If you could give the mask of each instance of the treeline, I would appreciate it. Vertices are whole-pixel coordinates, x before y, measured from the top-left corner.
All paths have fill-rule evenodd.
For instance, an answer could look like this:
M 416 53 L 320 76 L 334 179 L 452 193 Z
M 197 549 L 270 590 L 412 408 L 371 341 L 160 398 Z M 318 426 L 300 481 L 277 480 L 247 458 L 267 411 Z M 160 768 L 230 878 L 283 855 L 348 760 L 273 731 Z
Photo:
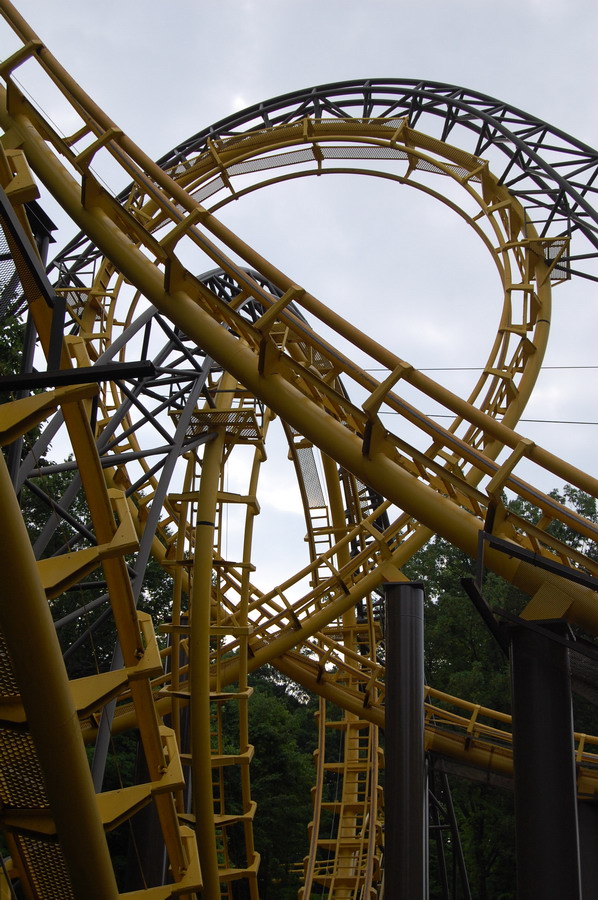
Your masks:
M 254 692 L 249 704 L 250 739 L 256 750 L 251 766 L 252 798 L 258 802 L 254 826 L 255 845 L 261 856 L 259 887 L 261 900 L 295 900 L 301 882 L 300 865 L 308 849 L 307 827 L 312 817 L 311 792 L 315 776 L 313 753 L 317 741 L 315 715 L 318 701 L 269 666 L 250 676 Z M 510 712 L 510 679 L 508 662 L 461 586 L 461 578 L 475 575 L 473 562 L 458 549 L 436 536 L 403 569 L 410 579 L 423 582 L 426 588 L 425 655 L 427 683 L 447 693 L 503 712 Z M 515 900 L 516 890 L 513 792 L 487 784 L 451 776 L 449 780 L 472 896 L 476 900 Z M 71 622 L 59 631 L 71 677 L 80 677 L 109 666 L 113 645 L 113 632 L 109 619 L 99 625 L 70 656 L 68 649 L 102 613 L 101 608 Z M 115 788 L 135 781 L 135 736 L 123 735 L 115 741 L 109 761 L 104 790 Z M 169 580 L 157 563 L 150 564 L 140 605 L 158 622 L 168 618 L 171 590 Z M 518 614 L 527 600 L 512 586 L 491 573 L 485 573 L 483 592 L 489 605 Z M 70 592 L 53 602 L 55 619 L 64 616 L 98 594 L 91 587 Z M 576 730 L 598 734 L 596 707 L 574 694 Z M 125 884 L 130 858 L 130 837 L 124 829 L 110 836 L 111 848 Z M 596 522 L 596 501 L 570 487 L 556 497 Z M 39 533 L 48 509 L 25 490 L 23 497 L 26 518 L 33 534 Z M 444 900 L 435 841 L 431 841 L 430 900 Z M 44 486 L 58 501 L 69 476 L 53 475 Z M 232 705 L 226 724 L 233 744 L 239 732 Z M 558 534 L 593 556 L 596 551 L 573 535 Z M 68 527 L 62 525 L 54 534 L 52 544 L 60 544 L 69 539 Z M 448 859 L 453 838 L 448 830 L 444 832 Z M 102 578 L 99 572 L 89 579 Z
M 250 701 L 250 739 L 256 749 L 251 768 L 252 796 L 258 802 L 254 826 L 255 845 L 261 855 L 259 882 L 261 900 L 295 900 L 300 884 L 300 865 L 308 849 L 307 826 L 312 817 L 311 792 L 315 775 L 312 756 L 316 745 L 315 713 L 318 701 L 268 666 L 251 677 L 254 693 Z M 427 683 L 448 693 L 500 711 L 510 712 L 510 679 L 508 662 L 461 586 L 461 578 L 476 574 L 471 559 L 437 536 L 411 560 L 404 574 L 426 586 L 425 658 Z M 508 790 L 451 776 L 450 786 L 473 899 L 478 900 L 515 900 L 516 888 L 513 794 Z M 109 616 L 92 631 L 87 631 L 103 614 L 102 606 L 69 622 L 59 630 L 70 677 L 80 677 L 109 667 L 114 638 Z M 135 738 L 126 734 L 115 740 L 103 789 L 109 790 L 135 781 Z M 158 622 L 167 620 L 171 594 L 170 581 L 158 564 L 150 563 L 140 604 Z M 489 605 L 518 614 L 527 598 L 498 577 L 486 572 L 483 591 Z M 89 588 L 73 590 L 52 601 L 55 620 L 84 607 L 100 592 L 92 582 L 103 577 L 99 571 L 89 576 Z M 25 487 L 22 497 L 25 518 L 33 536 L 39 534 L 47 517 L 48 507 Z M 575 695 L 576 730 L 598 734 L 596 707 Z M 130 836 L 123 830 L 110 836 L 111 848 L 124 881 L 130 860 Z M 556 497 L 596 521 L 596 501 L 570 487 Z M 435 843 L 431 843 L 430 900 L 442 900 L 444 896 Z M 71 476 L 56 474 L 45 479 L 44 487 L 57 502 Z M 55 530 L 47 552 L 51 552 L 72 537 L 71 528 L 63 523 Z M 558 535 L 593 556 L 596 551 L 573 534 Z M 232 742 L 239 729 L 233 715 L 228 720 Z M 85 510 L 76 501 L 72 511 L 84 520 Z M 453 837 L 446 831 L 447 857 Z M 67 649 L 78 644 L 76 652 Z
M 253 797 L 259 802 L 256 817 L 256 845 L 264 855 L 260 889 L 263 900 L 295 898 L 298 884 L 292 868 L 307 852 L 307 824 L 311 818 L 308 790 L 313 780 L 312 754 L 316 737 L 313 715 L 317 704 L 271 668 L 254 676 L 255 692 L 251 702 L 251 739 L 256 743 L 256 756 L 252 768 Z M 461 551 L 437 536 L 410 561 L 404 572 L 410 579 L 423 582 L 426 588 L 425 635 L 426 682 L 447 693 L 509 714 L 511 703 L 509 662 L 462 588 L 461 579 L 475 576 L 475 563 Z M 452 775 L 449 782 L 467 870 L 471 895 L 474 900 L 516 900 L 514 801 L 512 790 Z M 485 572 L 483 594 L 490 607 L 519 614 L 528 599 L 515 588 L 493 573 Z M 553 491 L 551 495 L 594 522 L 598 520 L 595 499 L 567 485 L 562 491 Z M 598 709 L 574 691 L 575 730 L 598 735 Z M 444 896 L 435 842 L 431 841 L 430 900 L 441 900 Z M 558 537 L 593 558 L 598 558 L 597 547 L 558 524 Z M 538 515 L 533 508 L 520 503 L 517 511 L 531 519 Z M 453 838 L 447 828 L 445 835 L 447 860 L 450 855 Z M 292 778 L 288 779 L 289 765 L 296 769 Z
M 301 884 L 298 867 L 307 851 L 307 826 L 312 817 L 311 790 L 314 780 L 313 754 L 316 744 L 315 714 L 317 702 L 275 670 L 268 666 L 251 676 L 254 693 L 250 702 L 250 739 L 256 748 L 251 768 L 252 794 L 258 805 L 254 824 L 255 844 L 261 855 L 259 878 L 261 900 L 292 900 Z M 497 710 L 510 712 L 510 682 L 508 662 L 461 587 L 461 578 L 475 575 L 472 560 L 437 536 L 418 553 L 403 570 L 410 579 L 423 582 L 427 590 L 425 631 L 426 679 L 429 684 L 448 693 Z M 515 896 L 514 814 L 512 792 L 452 776 L 450 786 L 474 900 L 512 900 Z M 58 630 L 70 677 L 81 677 L 109 667 L 114 644 L 113 628 L 102 607 L 93 608 L 91 603 L 102 591 L 100 571 L 89 576 L 87 588 L 71 590 L 53 601 L 53 617 L 66 623 Z M 115 740 L 109 761 L 105 790 L 131 783 L 135 779 L 136 736 L 124 735 Z M 167 620 L 171 594 L 169 579 L 156 563 L 149 564 L 140 605 L 152 614 L 156 622 Z M 527 601 L 515 588 L 488 572 L 482 588 L 488 605 L 519 613 Z M 26 486 L 21 495 L 24 518 L 34 539 L 40 534 L 49 513 L 47 504 Z M 0 371 L 7 373 L 17 371 L 21 324 L 13 321 L 5 325 L 4 340 L 0 342 Z M 572 487 L 552 495 L 596 522 L 596 501 Z M 598 734 L 597 707 L 574 694 L 576 730 Z M 63 472 L 40 480 L 49 497 L 58 502 L 72 475 Z M 44 555 L 51 554 L 74 537 L 72 528 L 63 521 L 55 529 Z M 596 547 L 558 524 L 556 535 L 596 559 Z M 129 863 L 128 835 L 122 831 L 112 837 L 114 853 L 124 871 Z M 444 896 L 432 853 L 430 900 L 440 900 Z M 85 506 L 78 498 L 70 510 L 85 523 Z M 232 714 L 227 725 L 234 735 L 239 730 Z M 533 507 L 518 509 L 526 517 L 535 517 Z M 82 616 L 67 620 L 77 610 L 85 610 Z M 36 435 L 35 431 L 26 439 L 25 450 Z

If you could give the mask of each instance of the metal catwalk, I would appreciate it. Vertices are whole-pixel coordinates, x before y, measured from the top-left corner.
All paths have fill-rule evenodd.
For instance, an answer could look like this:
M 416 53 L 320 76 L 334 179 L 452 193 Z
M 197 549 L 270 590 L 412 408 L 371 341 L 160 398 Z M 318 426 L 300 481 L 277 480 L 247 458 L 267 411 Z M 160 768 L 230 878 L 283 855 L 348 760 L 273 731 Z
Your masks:
M 0 410 L 0 432 L 7 459 L 0 462 L 0 563 L 6 587 L 0 605 L 0 817 L 10 856 L 10 871 L 28 898 L 140 899 L 257 897 L 258 848 L 253 843 L 249 674 L 268 663 L 321 698 L 313 820 L 302 897 L 380 898 L 383 879 L 380 729 L 384 726 L 383 584 L 405 580 L 401 568 L 434 534 L 444 537 L 506 579 L 529 596 L 523 619 L 563 619 L 598 634 L 597 562 L 554 536 L 554 522 L 593 542 L 598 527 L 518 475 L 524 461 L 597 497 L 598 481 L 515 431 L 538 376 L 549 336 L 552 287 L 566 278 L 598 279 L 598 217 L 592 203 L 598 153 L 548 125 L 493 99 L 448 85 L 400 80 L 331 84 L 280 97 L 230 117 L 152 162 L 86 95 L 7 0 L 0 9 L 20 39 L 21 47 L 0 65 L 0 179 L 3 196 L 2 316 L 25 309 L 47 360 L 47 372 L 32 349 Z M 277 182 L 338 173 L 366 175 L 411 187 L 447 205 L 469 225 L 496 265 L 502 309 L 486 365 L 470 395 L 459 397 L 360 331 L 233 234 L 216 215 L 227 202 Z M 273 418 L 280 417 L 304 508 L 310 559 L 271 591 L 260 590 L 254 563 L 254 525 L 260 510 L 260 474 Z M 494 775 L 513 775 L 510 717 L 447 694 L 436 684 L 425 692 L 425 744 L 427 752 Z M 150 803 L 154 807 L 165 863 L 135 891 L 118 887 L 104 835 Z M 45 273 L 24 212 L 41 182 L 82 230 Z M 116 791 L 101 791 L 110 737 L 137 730 L 143 751 L 147 780 Z M 75 127 L 66 138 L 21 92 L 12 74 L 32 64 L 58 88 Z M 69 660 L 82 643 L 111 627 L 116 647 L 111 664 L 83 677 L 70 677 Z M 598 738 L 577 735 L 577 794 L 591 798 L 598 787 Z M 156 564 L 169 591 L 161 622 L 136 609 Z M 109 158 L 129 187 L 114 197 L 93 173 L 100 159 Z M 47 511 L 35 529 L 18 504 L 26 492 Z M 43 464 L 52 440 L 66 448 L 60 465 Z M 528 503 L 529 519 L 504 504 L 505 492 Z M 431 401 L 452 418 L 446 427 L 423 412 Z M 233 748 L 222 731 L 233 707 L 238 730 Z M 341 786 L 333 803 L 325 798 L 324 783 L 332 771 Z M 326 745 L 341 734 L 342 755 L 332 763 Z M 72 623 L 80 623 L 71 646 L 60 646 Z M 5 875 L 0 896 L 11 896 Z M 330 719 L 330 703 L 344 712 Z

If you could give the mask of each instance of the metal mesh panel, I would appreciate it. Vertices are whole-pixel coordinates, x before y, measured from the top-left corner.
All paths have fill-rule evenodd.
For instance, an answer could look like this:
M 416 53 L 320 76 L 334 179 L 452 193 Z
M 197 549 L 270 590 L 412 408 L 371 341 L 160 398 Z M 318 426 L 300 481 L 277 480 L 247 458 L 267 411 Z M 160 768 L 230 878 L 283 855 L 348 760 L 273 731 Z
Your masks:
M 458 167 L 458 159 L 462 160 L 463 171 L 467 171 L 469 167 L 473 165 L 476 168 L 484 165 L 484 159 L 478 156 L 471 154 L 467 151 L 453 145 L 451 147 L 451 155 Z M 436 139 L 426 134 L 419 133 L 418 144 L 424 149 L 436 153 L 438 144 Z
M 54 293 L 46 277 L 37 251 L 31 244 L 18 219 L 5 193 L 0 188 L 0 321 L 8 315 L 16 315 L 27 301 L 42 295 L 49 306 L 53 306 Z
M 312 148 L 298 150 L 293 152 L 288 152 L 252 159 L 242 163 L 236 164 L 227 169 L 229 175 L 233 175 L 244 174 L 271 168 L 313 161 L 315 158 Z
M 31 270 L 31 265 L 24 252 L 21 243 L 14 240 L 12 241 L 13 259 L 13 263 L 17 269 L 21 285 L 25 295 L 22 299 L 23 304 L 26 297 L 36 297 L 43 293 L 39 283 L 34 276 Z M 7 226 L 2 216 L 1 223 L 5 233 L 5 240 L 8 234 Z M 45 299 L 48 301 L 48 294 Z M 47 287 L 49 291 L 49 283 Z
M 323 355 L 320 351 L 314 350 L 312 358 L 312 363 L 317 370 L 321 373 L 326 373 L 332 370 L 333 366 L 329 358 Z
M 67 867 L 60 847 L 57 843 L 27 836 L 19 835 L 16 840 L 26 865 L 29 878 L 36 891 L 36 896 L 45 900 L 74 900 L 74 894 L 70 885 L 70 879 Z
M 227 171 L 229 176 L 243 175 L 285 166 L 289 166 L 312 162 L 316 160 L 313 149 L 309 148 L 249 160 L 232 166 Z M 376 146 L 330 147 L 323 146 L 319 148 L 322 158 L 327 159 L 374 159 L 405 160 L 409 158 L 409 153 L 397 148 Z M 425 160 L 417 159 L 416 169 L 444 175 L 447 168 L 460 178 L 468 176 L 468 170 L 458 165 L 449 164 L 443 169 Z M 218 176 L 192 194 L 194 198 L 201 202 L 213 195 L 226 186 L 222 176 Z M 473 180 L 480 181 L 479 176 L 474 176 Z
M 445 170 L 448 169 L 461 178 L 466 176 L 470 173 L 468 169 L 456 165 L 446 164 L 444 168 L 441 168 L 425 160 L 417 159 L 416 168 L 421 170 L 439 174 L 446 174 Z M 472 180 L 475 180 L 479 181 L 479 176 L 474 176 Z
M 323 158 L 372 159 L 378 158 L 387 159 L 407 159 L 408 155 L 404 150 L 388 147 L 366 146 L 364 147 L 322 147 L 321 150 Z
M 564 254 L 551 271 L 550 275 L 551 281 L 558 281 L 570 279 L 571 275 L 569 262 Z M 563 249 L 567 242 L 566 237 L 562 240 L 556 240 L 546 248 L 545 253 L 547 262 L 550 263 L 556 258 Z
M 228 176 L 241 175 L 283 166 L 293 165 L 298 163 L 314 161 L 313 149 L 310 149 L 258 158 L 234 165 L 227 169 Z M 215 194 L 225 186 L 222 176 L 218 176 L 192 194 L 192 196 L 200 202 Z
M 269 133 L 270 128 L 261 128 L 253 130 L 249 133 L 233 134 L 222 138 L 222 143 L 226 148 L 237 145 L 246 145 L 251 146 L 257 143 L 261 143 L 265 133 Z M 287 136 L 296 135 L 296 124 L 290 123 L 286 126 L 277 126 L 276 130 L 276 134 L 282 141 Z
M 397 131 L 403 123 L 420 130 L 418 142 L 430 130 L 428 141 L 419 145 L 434 152 L 440 139 L 430 136 L 440 130 L 451 143 L 454 163 L 461 158 L 464 169 L 481 166 L 489 151 L 499 150 L 504 163 L 496 173 L 538 221 L 540 233 L 544 222 L 551 236 L 559 236 L 561 219 L 568 223 L 567 231 L 591 242 L 590 252 L 578 259 L 574 274 L 595 280 L 595 234 L 598 228 L 598 217 L 582 200 L 595 182 L 598 170 L 596 153 L 585 145 L 540 121 L 491 97 L 439 83 L 392 79 L 387 81 L 351 81 L 311 88 L 273 99 L 258 107 L 228 117 L 216 127 L 208 128 L 174 148 L 162 162 L 166 165 L 179 165 L 186 156 L 193 165 L 194 154 L 205 152 L 208 138 L 220 146 L 251 146 L 263 141 L 263 135 L 271 125 L 283 138 L 305 120 L 312 119 L 323 123 L 323 130 L 339 133 L 364 123 L 375 123 L 381 132 Z M 473 149 L 458 151 L 459 136 L 468 137 L 463 145 Z
M 367 517 L 377 507 L 383 502 L 383 496 L 369 487 L 359 479 L 355 479 L 358 492 L 358 497 L 363 517 Z M 382 516 L 374 521 L 374 526 L 382 531 L 389 525 L 389 520 L 388 515 L 385 511 Z
M 15 315 L 24 303 L 24 297 L 22 288 L 10 250 L 5 231 L 4 223 L 0 216 L 0 322 L 10 315 Z
M 354 130 L 355 126 L 363 123 L 370 124 L 374 124 L 395 131 L 403 122 L 405 117 L 388 119 L 380 118 L 375 116 L 371 117 L 347 117 L 347 110 L 342 110 L 340 119 L 331 117 L 321 118 L 316 117 L 316 121 L 324 126 L 331 125 L 336 131 L 339 127 Z
M 43 778 L 31 736 L 27 733 L 6 729 L 0 729 L 0 800 L 5 808 L 14 808 L 49 809 Z
M 224 180 L 220 176 L 190 195 L 199 202 L 201 202 L 220 190 L 224 187 Z
M 4 636 L 0 631 L 0 696 L 5 697 L 16 697 L 20 696 L 20 692 L 14 672 L 12 661 L 5 640 Z
M 66 300 L 67 308 L 71 315 L 76 318 L 80 318 L 82 316 L 85 309 L 85 304 L 84 299 L 85 295 L 76 291 L 69 291 L 66 295 Z
M 216 427 L 226 426 L 226 434 L 233 434 L 238 438 L 250 440 L 258 439 L 260 435 L 260 430 L 253 410 L 230 410 L 214 411 L 210 410 L 194 412 L 187 429 L 187 437 L 194 437 L 211 431 Z
M 383 127 L 395 130 L 399 128 L 403 123 L 408 123 L 408 118 L 403 116 L 404 117 L 392 118 L 387 118 L 379 119 L 378 121 Z
M 320 480 L 315 461 L 315 456 L 311 447 L 297 448 L 297 456 L 308 501 L 308 505 L 310 509 L 321 507 L 325 505 L 325 500 Z

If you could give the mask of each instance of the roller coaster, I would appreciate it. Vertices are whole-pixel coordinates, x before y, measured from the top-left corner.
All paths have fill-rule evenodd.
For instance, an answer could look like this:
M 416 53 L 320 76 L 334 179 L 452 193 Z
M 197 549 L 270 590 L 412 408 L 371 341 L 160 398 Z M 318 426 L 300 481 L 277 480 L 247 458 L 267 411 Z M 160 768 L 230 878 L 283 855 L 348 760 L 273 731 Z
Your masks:
M 0 819 L 6 843 L 0 897 L 159 900 L 171 897 L 258 898 L 259 847 L 254 845 L 249 711 L 251 673 L 268 663 L 321 699 L 313 813 L 300 897 L 387 898 L 395 896 L 385 882 L 381 731 L 385 726 L 385 586 L 407 582 L 401 568 L 437 534 L 529 596 L 519 622 L 563 621 L 598 634 L 598 562 L 559 538 L 563 526 L 588 544 L 598 538 L 598 526 L 519 476 L 523 465 L 598 497 L 598 481 L 516 431 L 541 369 L 549 336 L 552 288 L 568 279 L 598 280 L 598 216 L 594 206 L 598 153 L 533 116 L 471 91 L 439 83 L 376 79 L 319 86 L 276 98 L 222 120 L 153 162 L 85 93 L 7 0 L 0 0 L 0 11 L 14 31 L 16 48 L 0 65 L 2 232 L 0 315 L 27 314 L 28 328 L 20 374 L 0 381 L 9 398 L 1 407 L 0 563 L 6 577 L 0 605 Z M 483 372 L 466 398 L 456 394 L 365 334 L 244 242 L 218 218 L 219 209 L 267 186 L 334 174 L 369 176 L 416 190 L 445 205 L 471 228 L 491 257 L 503 305 Z M 303 506 L 309 555 L 273 589 L 259 589 L 254 534 L 270 425 L 279 418 Z M 442 692 L 442 685 L 424 688 L 425 751 L 488 778 L 514 776 L 511 717 Z M 145 809 L 153 808 L 156 852 L 142 862 L 142 884 L 131 891 L 117 883 L 105 835 Z M 41 183 L 81 231 L 45 268 L 30 213 Z M 111 735 L 138 733 L 145 763 L 145 779 L 115 791 L 101 790 Z M 16 75 L 33 67 L 58 90 L 71 131 L 65 135 L 22 90 Z M 113 662 L 94 675 L 74 678 L 68 662 L 77 650 L 107 626 L 115 633 Z M 598 788 L 598 737 L 574 735 L 576 794 L 592 800 Z M 160 622 L 138 609 L 151 559 L 172 589 Z M 33 534 L 21 497 L 28 491 L 48 513 Z M 128 188 L 115 196 L 97 174 L 106 162 Z M 328 800 L 323 785 L 332 771 L 341 785 L 336 801 Z M 51 441 L 65 448 L 63 463 L 46 464 Z M 451 419 L 449 426 L 422 411 L 431 402 Z M 340 734 L 342 755 L 332 763 L 326 746 Z M 236 747 L 223 738 L 234 708 Z M 524 500 L 530 516 L 514 512 L 507 498 Z M 73 621 L 80 625 L 71 646 L 62 639 Z M 61 494 L 54 497 L 51 476 L 60 476 Z

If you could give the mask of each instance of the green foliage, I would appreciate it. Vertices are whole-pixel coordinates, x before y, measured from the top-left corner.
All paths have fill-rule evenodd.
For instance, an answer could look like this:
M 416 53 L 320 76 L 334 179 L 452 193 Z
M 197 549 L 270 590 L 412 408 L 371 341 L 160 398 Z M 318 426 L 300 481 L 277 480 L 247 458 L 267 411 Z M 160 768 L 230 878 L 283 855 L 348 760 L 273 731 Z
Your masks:
M 118 790 L 135 784 L 138 766 L 139 738 L 137 732 L 115 735 L 111 740 L 107 761 L 103 787 L 104 791 Z M 126 885 L 127 877 L 127 868 L 130 850 L 129 845 L 132 833 L 130 822 L 125 822 L 113 830 L 107 833 L 107 841 L 117 881 L 121 889 Z
M 464 553 L 436 536 L 417 554 L 403 570 L 413 580 L 424 582 L 426 590 L 425 625 L 425 646 L 426 676 L 428 683 L 445 692 L 493 708 L 508 711 L 510 703 L 509 675 L 507 662 L 497 643 L 489 633 L 472 603 L 461 586 L 461 579 L 475 575 L 473 563 Z M 484 581 L 483 595 L 491 607 L 498 607 L 514 612 L 520 609 L 526 600 L 521 593 L 494 574 L 488 573 Z
M 249 704 L 249 734 L 256 751 L 251 768 L 252 795 L 258 805 L 254 826 L 255 845 L 261 855 L 259 886 L 261 900 L 290 900 L 296 898 L 300 880 L 294 869 L 307 851 L 307 826 L 312 817 L 311 790 L 314 781 L 313 754 L 316 745 L 315 700 L 275 670 L 268 666 L 251 676 L 254 693 Z M 427 590 L 425 640 L 427 682 L 447 693 L 505 712 L 511 707 L 508 662 L 462 588 L 461 578 L 475 575 L 473 562 L 456 548 L 436 536 L 403 569 L 410 579 L 423 582 Z M 458 779 L 452 780 L 452 793 L 473 896 L 478 900 L 512 900 L 515 896 L 514 823 L 512 795 L 486 784 Z M 80 677 L 109 667 L 114 647 L 114 629 L 109 615 L 68 661 L 69 677 Z M 112 744 L 104 789 L 115 789 L 135 782 L 136 735 L 122 735 Z M 168 618 L 171 600 L 171 580 L 153 560 L 147 567 L 140 604 L 158 622 Z M 55 620 L 87 606 L 103 592 L 100 569 L 87 577 L 88 587 L 69 591 L 51 602 Z M 21 320 L 9 319 L 3 323 L 3 339 L 0 343 L 0 374 L 13 374 L 19 371 L 24 328 Z M 483 593 L 489 605 L 518 614 L 527 601 L 516 589 L 491 573 L 485 573 Z M 42 531 L 50 509 L 35 493 L 24 487 L 22 494 L 23 514 L 33 541 Z M 551 496 L 592 521 L 597 521 L 596 500 L 568 485 Z M 70 647 L 108 607 L 104 606 L 90 611 L 62 628 L 59 635 L 63 649 Z M 592 542 L 558 522 L 551 523 L 550 533 L 594 559 L 598 559 L 598 550 Z M 73 526 L 61 520 L 45 552 L 48 557 L 73 540 L 73 548 L 84 545 Z M 120 828 L 110 836 L 111 850 L 122 878 L 127 864 L 127 828 Z M 50 474 L 39 483 L 57 502 L 72 479 L 72 472 Z M 576 720 L 581 731 L 598 732 L 596 708 L 576 699 Z M 238 704 L 229 703 L 224 720 L 226 744 L 232 749 L 238 740 Z M 530 504 L 517 500 L 508 505 L 520 517 L 537 522 L 542 513 Z M 85 525 L 88 517 L 84 499 L 80 494 L 69 511 Z M 431 873 L 430 900 L 439 900 L 443 896 L 437 874 Z M 26 438 L 23 453 L 37 435 L 35 429 Z M 4 393 L 0 402 L 12 399 Z M 240 807 L 240 787 L 236 801 Z
M 0 342 L 0 374 L 5 375 L 12 375 L 17 374 L 20 370 L 22 354 L 24 331 L 24 323 L 19 319 L 13 316 L 9 316 L 2 321 L 2 339 Z M 7 398 L 6 394 L 0 392 L 0 402 L 5 402 Z
M 432 686 L 449 694 L 492 708 L 508 712 L 510 705 L 510 686 L 508 662 L 461 586 L 461 579 L 475 575 L 473 562 L 461 551 L 436 536 L 412 559 L 404 571 L 411 579 L 424 582 L 426 590 L 425 625 L 425 649 L 426 679 Z M 461 779 L 451 779 L 451 787 L 472 895 L 477 900 L 508 900 L 515 897 L 514 822 L 512 795 L 489 785 Z M 514 612 L 521 608 L 525 599 L 517 590 L 493 574 L 487 574 L 484 583 L 484 596 L 491 607 L 497 606 Z M 434 900 L 442 898 L 438 869 L 431 868 L 430 898 Z M 452 851 L 449 840 L 444 851 L 449 859 Z
M 309 724 L 313 725 L 313 710 L 305 710 L 291 698 L 286 701 L 261 689 L 254 694 L 250 710 L 250 735 L 256 751 L 255 761 L 252 767 L 252 793 L 258 804 L 255 823 L 255 840 L 262 857 L 261 874 L 261 898 L 283 896 L 286 891 L 280 890 L 294 884 L 297 890 L 296 879 L 290 874 L 290 866 L 302 859 L 306 848 L 307 825 L 311 817 L 310 791 L 314 778 L 311 754 L 316 744 L 309 740 Z
M 309 699 L 302 690 L 271 667 L 267 666 L 252 675 L 250 680 L 254 691 L 249 703 L 249 735 L 256 752 L 251 767 L 251 794 L 257 805 L 254 828 L 255 845 L 261 857 L 258 879 L 261 900 L 296 900 L 300 879 L 292 868 L 305 857 L 307 846 L 307 826 L 312 817 L 311 790 L 314 781 L 313 752 L 316 746 L 315 702 Z M 225 739 L 233 746 L 237 740 L 238 728 L 237 704 L 227 704 L 225 724 Z
M 254 674 L 252 681 L 255 690 L 250 707 L 250 735 L 256 751 L 255 761 L 252 769 L 252 793 L 258 804 L 255 823 L 255 840 L 262 857 L 260 876 L 260 895 L 264 900 L 295 898 L 300 879 L 292 871 L 292 866 L 302 860 L 307 847 L 307 826 L 312 817 L 311 790 L 314 780 L 313 753 L 316 747 L 315 701 L 307 701 L 302 691 L 298 695 L 293 684 L 273 670 L 266 670 Z
M 426 676 L 429 684 L 445 692 L 504 712 L 510 712 L 510 678 L 508 662 L 461 586 L 461 578 L 474 576 L 474 564 L 459 550 L 436 536 L 411 561 L 403 570 L 411 579 L 424 582 L 427 592 L 425 623 Z M 473 897 L 477 900 L 513 900 L 516 895 L 515 879 L 513 795 L 509 792 L 486 784 L 453 778 L 451 788 Z M 483 594 L 489 606 L 519 614 L 529 599 L 493 573 L 484 572 Z M 552 491 L 551 497 L 592 521 L 597 521 L 596 500 L 568 484 L 560 491 Z M 576 549 L 595 559 L 597 550 L 593 543 L 559 522 L 552 522 L 549 532 Z M 592 734 L 598 729 L 598 717 L 594 706 L 574 695 L 574 708 L 577 727 Z M 540 510 L 519 500 L 508 505 L 510 509 L 523 518 L 536 522 L 541 518 Z M 443 897 L 436 874 L 431 872 L 431 900 Z

